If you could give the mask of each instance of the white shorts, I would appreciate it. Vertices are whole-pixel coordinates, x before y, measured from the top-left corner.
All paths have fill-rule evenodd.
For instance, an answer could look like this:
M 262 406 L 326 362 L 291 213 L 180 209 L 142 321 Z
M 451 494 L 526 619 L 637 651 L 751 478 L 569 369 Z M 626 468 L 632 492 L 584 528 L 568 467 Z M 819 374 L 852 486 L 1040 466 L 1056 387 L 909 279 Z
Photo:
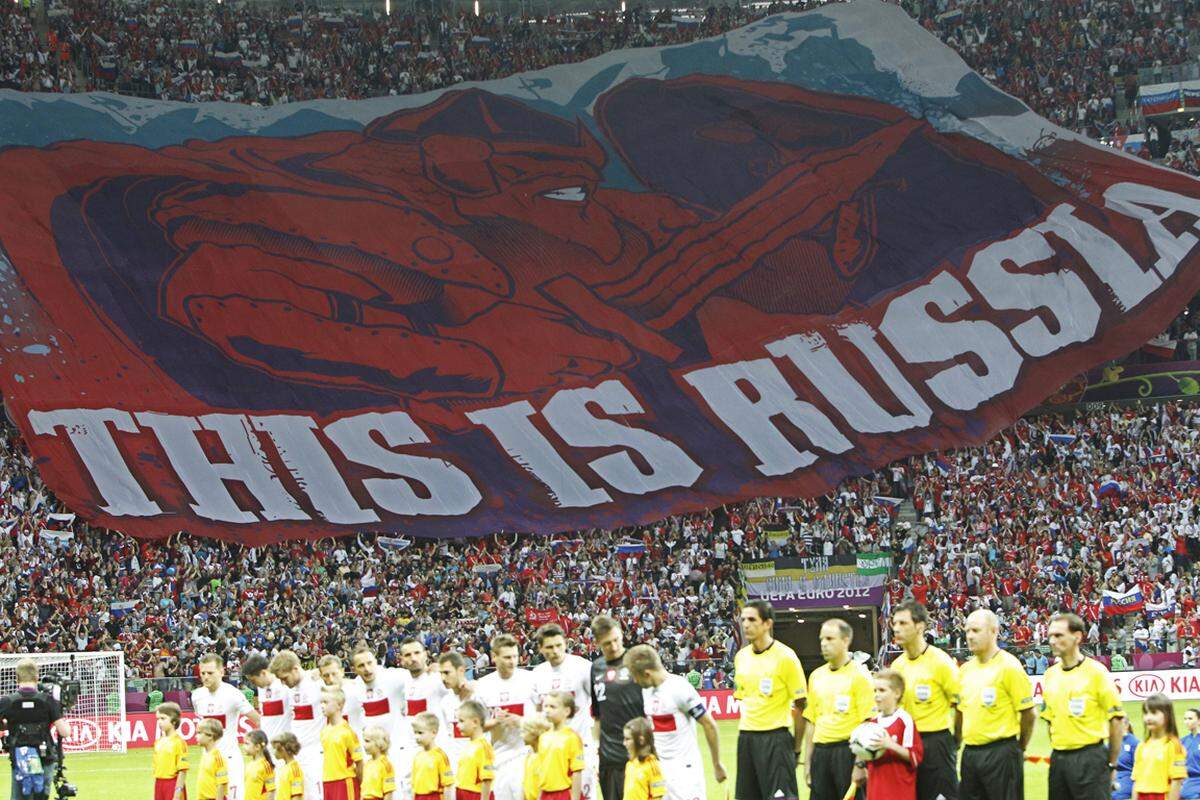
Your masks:
M 395 800 L 412 800 L 412 771 L 416 748 L 393 744 L 389 751 L 388 756 L 394 771 L 396 785 Z
M 320 745 L 309 747 L 302 747 L 296 759 L 300 766 L 303 773 L 304 783 L 304 800 L 323 800 L 323 785 L 322 778 L 324 765 L 323 760 L 323 752 Z
M 228 752 L 221 750 L 226 763 L 228 779 L 228 784 L 226 794 L 227 800 L 243 800 L 244 794 L 244 762 L 243 755 L 240 750 L 236 749 Z
M 520 756 L 495 766 L 495 780 L 492 795 L 496 800 L 524 800 L 524 793 L 523 784 L 525 760 L 524 756 Z
M 581 800 L 599 800 L 598 787 L 598 772 L 599 766 L 598 747 L 590 735 L 583 739 L 584 767 L 582 778 Z
M 660 768 L 664 779 L 666 800 L 704 800 L 706 792 L 706 779 L 702 762 L 698 757 L 694 759 L 677 759 L 660 761 Z

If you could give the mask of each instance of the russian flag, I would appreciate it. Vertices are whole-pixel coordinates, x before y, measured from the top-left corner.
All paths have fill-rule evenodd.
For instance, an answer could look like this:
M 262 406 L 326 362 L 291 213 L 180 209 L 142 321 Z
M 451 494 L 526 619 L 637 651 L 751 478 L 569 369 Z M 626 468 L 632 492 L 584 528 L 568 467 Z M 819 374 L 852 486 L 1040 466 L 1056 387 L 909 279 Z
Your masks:
M 134 610 L 139 602 L 135 600 L 129 600 L 127 601 L 120 601 L 110 602 L 110 612 L 113 617 L 120 618 Z
M 378 594 L 378 587 L 373 572 L 369 572 L 360 577 L 360 584 L 363 599 L 374 599 Z
M 951 469 L 949 463 L 940 457 L 936 457 L 934 461 L 936 467 L 942 476 L 948 476 Z
M 1121 593 L 1105 590 L 1103 594 L 1102 606 L 1105 614 L 1111 616 L 1127 614 L 1145 609 L 1144 599 L 1140 590 L 1135 589 L 1129 592 Z
M 1103 497 L 1112 494 L 1121 495 L 1124 493 L 1120 483 L 1115 480 L 1109 479 L 1101 483 L 1097 489 L 1097 497 Z
M 1048 439 L 1058 445 L 1068 446 L 1074 443 L 1077 437 L 1075 435 L 1065 434 L 1049 434 Z
M 902 498 L 883 496 L 874 496 L 873 501 L 875 504 L 891 510 L 895 509 L 903 502 Z
M 1182 109 L 1183 103 L 1183 94 L 1178 88 L 1152 94 L 1143 94 L 1138 97 L 1137 102 L 1144 115 L 1153 115 L 1174 112 Z
M 1176 347 L 1176 341 L 1164 332 L 1153 338 L 1143 345 L 1141 350 L 1146 354 L 1160 360 L 1170 360 L 1174 358 Z
M 645 545 L 640 542 L 627 541 L 619 543 L 616 547 L 616 553 L 622 556 L 643 555 L 646 551 Z

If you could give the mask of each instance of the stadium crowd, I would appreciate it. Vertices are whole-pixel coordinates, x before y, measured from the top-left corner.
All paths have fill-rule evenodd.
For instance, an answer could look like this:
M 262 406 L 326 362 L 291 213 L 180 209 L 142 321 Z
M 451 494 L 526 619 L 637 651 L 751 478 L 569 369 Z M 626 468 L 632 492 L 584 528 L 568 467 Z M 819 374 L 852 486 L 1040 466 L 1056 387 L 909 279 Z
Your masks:
M 416 636 L 434 653 L 457 648 L 487 666 L 486 641 L 497 633 L 558 621 L 587 648 L 586 618 L 604 612 L 615 614 L 634 637 L 670 654 L 679 672 L 695 667 L 715 686 L 723 685 L 738 641 L 734 623 L 742 560 L 880 550 L 892 552 L 898 569 L 890 585 L 891 603 L 910 595 L 930 607 L 939 643 L 961 648 L 962 619 L 971 608 L 986 606 L 999 614 L 1008 647 L 1046 649 L 1045 607 L 1072 609 L 1090 623 L 1089 643 L 1111 653 L 1181 651 L 1191 661 L 1200 633 L 1200 575 L 1192 568 L 1200 554 L 1198 490 L 1200 415 L 1191 405 L 1169 405 L 1022 420 L 981 447 L 909 459 L 815 499 L 767 499 L 669 519 L 640 529 L 582 531 L 569 537 L 499 536 L 445 542 L 369 536 L 285 543 L 254 549 L 181 535 L 150 543 L 91 528 L 64 512 L 39 480 L 15 430 L 6 431 L 0 481 L 0 560 L 19 567 L 0 574 L 0 651 L 124 648 L 131 678 L 179 674 L 210 648 L 236 664 L 250 651 L 294 647 L 304 658 L 347 651 L 361 635 L 383 643 L 392 664 L 402 637 Z M 1140 589 L 1145 606 L 1125 615 L 1104 615 L 1100 591 L 1123 592 Z M 901 522 L 894 501 L 910 498 L 919 522 Z
M 0 4 L 0 86 L 47 91 L 113 90 L 181 101 L 223 100 L 263 104 L 332 97 L 361 97 L 426 91 L 461 81 L 483 80 L 586 58 L 616 48 L 680 43 L 725 32 L 770 13 L 815 7 L 813 0 L 764 6 L 712 6 L 692 12 L 651 12 L 638 5 L 625 13 L 597 12 L 587 15 L 505 15 L 484 3 L 481 16 L 398 5 L 391 13 L 326 10 L 157 0 L 50 0 L 45 36 L 36 33 L 26 4 Z M 903 0 L 909 13 L 959 52 L 972 67 L 1052 121 L 1095 138 L 1114 134 L 1119 92 L 1133 108 L 1139 68 L 1162 69 L 1189 60 L 1190 35 L 1200 28 L 1200 10 L 1193 0 L 1011 2 L 992 0 L 958 4 L 941 0 Z

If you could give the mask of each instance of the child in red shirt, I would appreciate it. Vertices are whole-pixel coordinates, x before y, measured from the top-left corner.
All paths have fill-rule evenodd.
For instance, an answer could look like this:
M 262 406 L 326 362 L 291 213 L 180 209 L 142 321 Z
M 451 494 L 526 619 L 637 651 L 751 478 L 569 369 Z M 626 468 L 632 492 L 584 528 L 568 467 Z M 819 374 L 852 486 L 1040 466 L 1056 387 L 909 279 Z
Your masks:
M 879 715 L 872 720 L 885 729 L 887 736 L 882 742 L 883 752 L 875 760 L 868 762 L 856 762 L 853 777 L 854 782 L 861 786 L 865 780 L 867 800 L 916 800 L 916 769 L 923 756 L 923 748 L 920 736 L 910 715 L 899 706 L 905 690 L 903 677 L 893 670 L 885 669 L 875 673 L 873 680 L 874 696 Z

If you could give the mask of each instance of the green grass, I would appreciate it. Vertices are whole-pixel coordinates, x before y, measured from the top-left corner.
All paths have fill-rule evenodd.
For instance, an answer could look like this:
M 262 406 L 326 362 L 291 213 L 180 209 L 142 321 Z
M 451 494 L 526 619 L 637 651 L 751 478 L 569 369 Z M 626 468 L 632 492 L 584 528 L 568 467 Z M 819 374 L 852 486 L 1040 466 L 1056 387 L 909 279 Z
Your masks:
M 105 753 L 68 755 L 68 777 L 79 787 L 79 800 L 149 800 L 154 792 L 151 771 L 151 748 L 129 750 L 126 754 Z M 1026 763 L 1025 800 L 1046 800 L 1047 767 L 1044 763 L 1034 764 Z M 721 733 L 722 759 L 730 775 L 729 786 L 731 790 L 736 763 L 736 721 L 723 721 L 718 723 Z M 1045 724 L 1039 722 L 1029 749 L 1028 755 L 1049 755 L 1049 742 Z M 1134 723 L 1134 733 L 1142 737 L 1140 703 L 1126 703 L 1126 709 Z M 723 800 L 725 795 L 712 780 L 705 747 L 702 742 L 709 782 L 708 797 L 713 800 Z M 0 798 L 8 798 L 10 790 L 8 769 L 0 769 Z M 1195 705 L 1194 701 L 1175 702 L 1177 718 L 1181 723 L 1185 708 Z M 196 797 L 194 770 L 189 781 L 189 797 Z M 191 764 L 199 765 L 199 753 L 197 748 L 193 748 Z M 801 798 L 807 796 L 801 781 Z

